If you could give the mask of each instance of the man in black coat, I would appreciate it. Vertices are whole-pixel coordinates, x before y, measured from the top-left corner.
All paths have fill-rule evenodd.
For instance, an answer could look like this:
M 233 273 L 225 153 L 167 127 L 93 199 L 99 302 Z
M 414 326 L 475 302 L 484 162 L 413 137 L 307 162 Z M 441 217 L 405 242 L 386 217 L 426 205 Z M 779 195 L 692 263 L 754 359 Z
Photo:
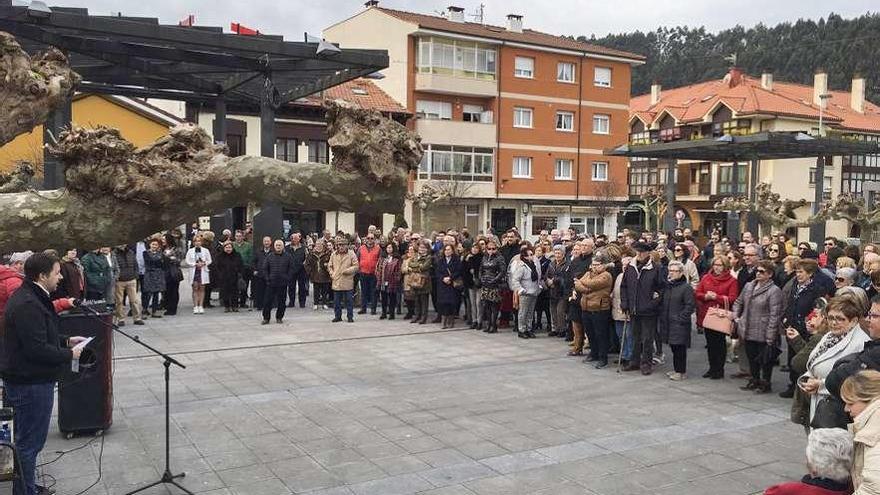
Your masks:
M 73 347 L 85 339 L 81 337 L 66 338 L 58 334 L 59 320 L 50 297 L 61 279 L 59 262 L 54 257 L 40 253 L 32 256 L 25 262 L 24 269 L 26 279 L 21 287 L 10 297 L 6 310 L 2 352 L 3 356 L 1 374 L 4 381 L 7 405 L 12 406 L 14 410 L 15 439 L 21 476 L 14 481 L 14 495 L 37 495 L 38 489 L 35 480 L 36 460 L 46 441 L 53 407 L 55 385 L 65 366 L 69 366 L 72 360 L 79 359 L 81 350 Z
M 284 243 L 281 239 L 274 241 L 274 248 L 272 252 L 267 254 L 262 264 L 262 273 L 267 287 L 262 310 L 263 319 L 262 324 L 264 325 L 269 323 L 273 305 L 276 307 L 276 323 L 282 323 L 286 308 L 287 287 L 291 283 L 294 271 L 293 259 L 285 249 Z
M 254 303 L 254 308 L 261 311 L 263 309 L 266 292 L 266 282 L 262 268 L 267 256 L 273 251 L 273 245 L 271 237 L 265 236 L 262 240 L 262 246 L 254 251 L 253 283 L 252 284 L 252 296 Z
M 630 318 L 633 331 L 633 340 L 634 344 L 631 364 L 624 370 L 629 371 L 641 370 L 643 375 L 650 375 L 652 371 L 655 332 L 657 331 L 658 316 L 667 278 L 665 269 L 661 266 L 655 266 L 651 258 L 651 253 L 656 247 L 655 243 L 640 242 L 633 243 L 632 247 L 638 252 L 632 262 L 624 268 L 624 273 L 621 285 L 621 308 Z M 640 365 L 635 361 L 640 358 Z
M 288 307 L 294 307 L 297 300 L 297 287 L 299 290 L 299 295 L 298 300 L 300 308 L 304 308 L 308 294 L 308 285 L 309 279 L 304 266 L 308 251 L 304 243 L 302 243 L 302 234 L 299 232 L 294 232 L 291 236 L 287 250 L 292 259 L 293 265 L 293 274 L 288 289 Z

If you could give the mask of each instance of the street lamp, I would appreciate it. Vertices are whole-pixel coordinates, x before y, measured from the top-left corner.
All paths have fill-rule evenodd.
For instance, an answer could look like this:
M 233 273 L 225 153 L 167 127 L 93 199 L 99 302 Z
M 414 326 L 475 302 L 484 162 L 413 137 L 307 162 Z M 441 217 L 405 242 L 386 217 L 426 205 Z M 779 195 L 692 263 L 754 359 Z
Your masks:
M 824 109 L 826 105 L 826 100 L 831 98 L 832 95 L 828 93 L 824 93 L 817 96 L 820 98 L 819 111 L 819 128 L 818 132 L 820 137 L 824 137 L 823 126 Z

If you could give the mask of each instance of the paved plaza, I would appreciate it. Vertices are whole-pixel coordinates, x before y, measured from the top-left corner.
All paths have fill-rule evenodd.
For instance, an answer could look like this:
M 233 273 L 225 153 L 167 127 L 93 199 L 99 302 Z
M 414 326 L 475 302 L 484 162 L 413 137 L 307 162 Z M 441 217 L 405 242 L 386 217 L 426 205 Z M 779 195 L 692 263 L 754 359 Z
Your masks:
M 284 324 L 260 325 L 257 313 L 224 314 L 221 307 L 194 317 L 185 302 L 179 316 L 148 320 L 146 327 L 124 327 L 185 363 L 187 370 L 173 369 L 172 469 L 188 473 L 182 483 L 195 492 L 217 495 L 274 495 L 307 493 L 316 495 L 627 494 L 691 494 L 734 495 L 760 493 L 766 486 L 803 476 L 805 439 L 802 429 L 788 421 L 790 401 L 771 395 L 758 396 L 738 390 L 741 381 L 699 379 L 706 366 L 702 336 L 695 336 L 689 364 L 692 378 L 678 383 L 665 379 L 668 364 L 652 376 L 595 369 L 565 355 L 566 347 L 559 338 L 518 339 L 509 332 L 491 335 L 467 329 L 441 330 L 439 325 L 413 325 L 403 321 L 380 321 L 377 316 L 359 316 L 355 324 L 329 322 L 331 311 L 289 310 Z M 120 494 L 159 477 L 163 464 L 163 389 L 161 361 L 125 339 L 117 337 L 115 353 L 115 406 L 113 427 L 106 433 L 102 459 L 102 481 L 89 494 Z M 58 495 L 74 495 L 97 479 L 101 440 L 42 468 L 57 480 Z M 54 423 L 43 461 L 54 459 L 53 451 L 78 447 L 88 438 L 63 439 Z M 781 389 L 783 377 L 778 373 L 775 390 Z M 143 493 L 169 493 L 163 487 Z

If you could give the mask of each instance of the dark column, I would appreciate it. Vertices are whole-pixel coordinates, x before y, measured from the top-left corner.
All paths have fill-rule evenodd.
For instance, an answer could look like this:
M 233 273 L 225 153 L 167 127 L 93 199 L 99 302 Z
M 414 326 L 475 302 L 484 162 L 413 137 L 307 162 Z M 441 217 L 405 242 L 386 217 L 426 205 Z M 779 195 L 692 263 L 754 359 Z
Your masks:
M 275 239 L 280 238 L 283 232 L 282 211 L 280 205 L 263 203 L 260 207 L 260 212 L 254 216 L 253 222 L 254 236 L 254 244 L 258 249 L 262 244 L 262 238 L 267 235 Z M 271 99 L 272 95 L 264 94 L 261 100 L 260 115 L 260 129 L 261 157 L 275 158 L 275 108 Z
M 72 111 L 71 104 L 71 100 L 67 100 L 60 104 L 56 110 L 49 115 L 43 127 L 43 144 L 49 144 L 58 138 L 60 133 L 64 130 L 70 127 Z M 43 189 L 50 190 L 64 187 L 65 183 L 64 166 L 57 157 L 53 156 L 44 147 L 43 156 L 44 179 L 43 184 Z
M 664 231 L 673 231 L 676 225 L 675 216 L 676 181 L 677 160 L 670 160 L 667 164 L 667 181 L 665 187 L 665 197 L 667 204 L 667 208 L 664 217 Z
M 816 163 L 816 172 L 815 194 L 811 212 L 814 216 L 818 212 L 824 200 L 824 173 L 826 160 L 831 158 L 824 156 L 818 156 Z M 825 235 L 826 222 L 821 222 L 810 226 L 810 241 L 817 243 L 817 246 L 822 246 Z
M 225 143 L 227 139 L 226 104 L 224 97 L 218 97 L 215 101 L 215 117 L 213 126 L 214 142 L 217 143 Z
M 750 179 L 747 186 L 749 195 L 750 203 L 755 205 L 756 197 L 756 187 L 758 183 L 760 160 L 753 159 L 750 163 Z M 754 213 L 749 213 L 747 220 L 747 229 L 758 239 L 758 229 L 759 225 L 757 217 Z M 760 235 L 771 235 L 771 232 L 764 232 Z
M 733 245 L 738 243 L 740 235 L 740 213 L 732 211 L 728 212 L 727 225 L 727 235 Z M 736 197 L 740 195 L 739 186 L 739 163 L 734 161 L 731 175 L 732 185 L 731 197 Z
M 227 140 L 226 103 L 224 96 L 219 96 L 214 100 L 215 108 L 215 116 L 213 124 L 213 140 L 215 144 L 225 144 Z M 227 208 L 225 212 L 221 214 L 213 215 L 211 221 L 212 227 L 212 231 L 219 234 L 224 229 L 229 229 L 234 230 L 235 226 L 233 220 L 234 215 L 233 208 Z

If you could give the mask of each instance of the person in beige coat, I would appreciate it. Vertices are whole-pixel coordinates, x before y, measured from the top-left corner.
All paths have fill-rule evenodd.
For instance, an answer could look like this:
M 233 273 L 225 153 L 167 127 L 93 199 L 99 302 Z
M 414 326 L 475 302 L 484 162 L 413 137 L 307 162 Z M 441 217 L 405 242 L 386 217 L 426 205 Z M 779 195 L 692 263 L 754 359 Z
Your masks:
M 346 304 L 347 318 L 348 323 L 353 323 L 353 300 L 354 278 L 359 269 L 359 262 L 355 254 L 349 247 L 348 241 L 343 236 L 336 239 L 335 251 L 330 257 L 327 266 L 331 281 L 331 287 L 334 298 L 334 317 L 333 322 L 342 322 L 342 303 Z
M 851 477 L 854 490 L 853 495 L 873 495 L 880 494 L 880 444 L 880 400 L 880 372 L 873 370 L 864 370 L 846 379 L 841 387 L 840 394 L 845 404 L 845 409 L 853 419 L 853 423 L 849 425 L 849 430 L 854 436 L 854 453 Z

